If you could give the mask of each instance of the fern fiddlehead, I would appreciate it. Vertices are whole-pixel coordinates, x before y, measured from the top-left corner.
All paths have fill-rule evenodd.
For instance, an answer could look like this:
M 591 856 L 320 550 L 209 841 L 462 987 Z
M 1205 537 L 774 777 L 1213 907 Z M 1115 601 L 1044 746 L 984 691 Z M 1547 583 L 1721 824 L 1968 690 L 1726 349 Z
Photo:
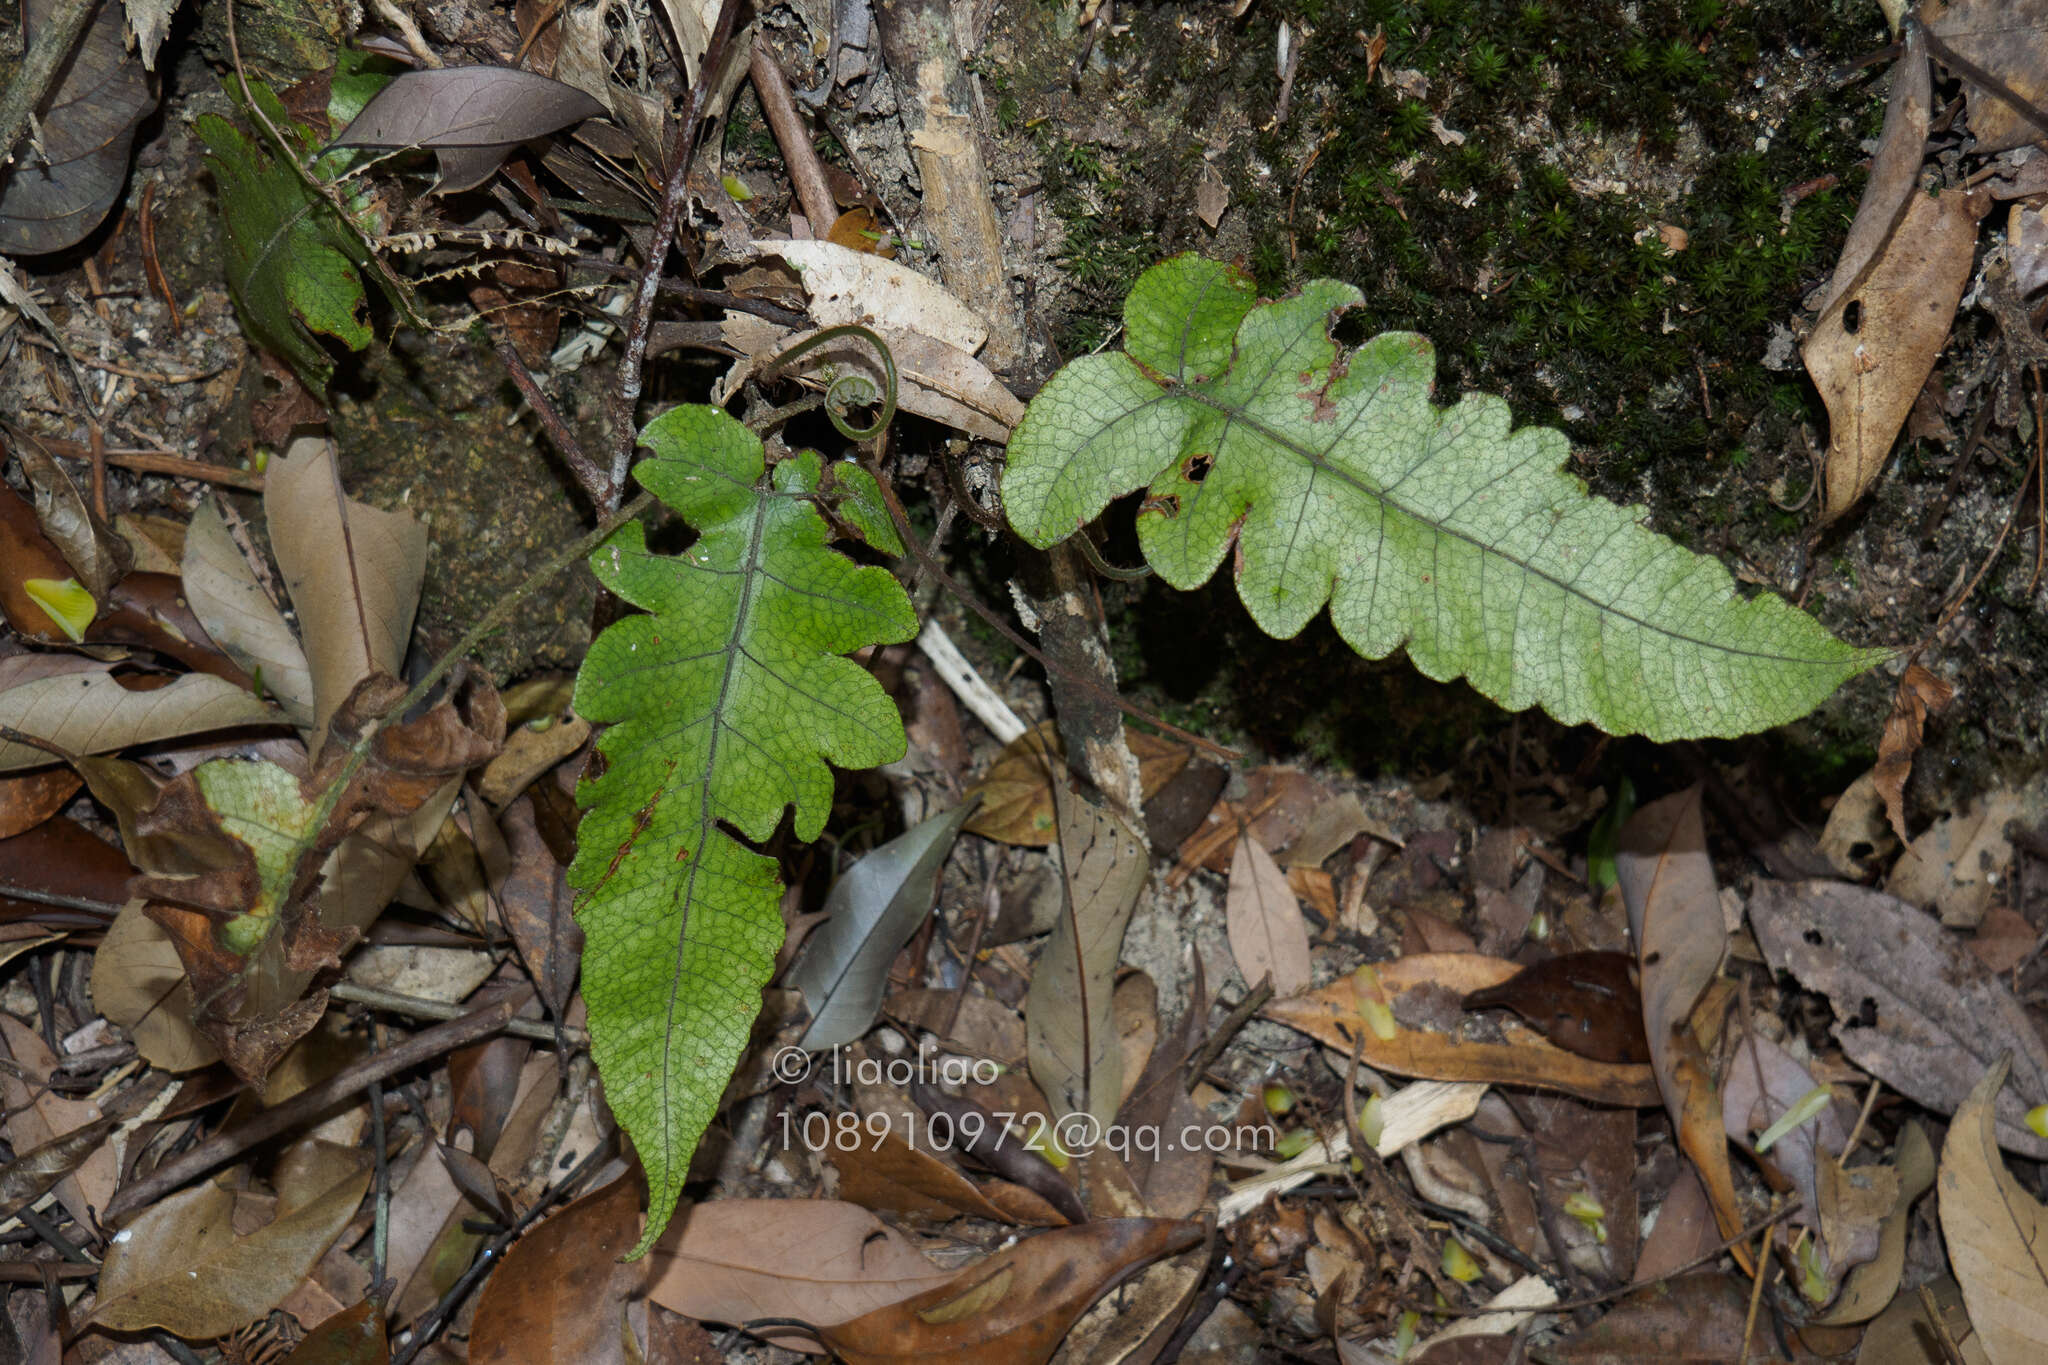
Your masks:
M 874 330 L 859 324 L 840 324 L 823 329 L 779 354 L 762 371 L 763 378 L 769 377 L 807 355 L 840 340 L 857 337 L 875 351 L 884 373 L 884 386 L 879 395 L 881 409 L 875 421 L 867 427 L 854 427 L 845 415 L 854 406 L 875 402 L 878 396 L 873 381 L 864 375 L 850 373 L 833 376 L 827 383 L 824 406 L 827 417 L 843 437 L 858 442 L 873 439 L 886 430 L 897 410 L 899 376 L 891 348 Z

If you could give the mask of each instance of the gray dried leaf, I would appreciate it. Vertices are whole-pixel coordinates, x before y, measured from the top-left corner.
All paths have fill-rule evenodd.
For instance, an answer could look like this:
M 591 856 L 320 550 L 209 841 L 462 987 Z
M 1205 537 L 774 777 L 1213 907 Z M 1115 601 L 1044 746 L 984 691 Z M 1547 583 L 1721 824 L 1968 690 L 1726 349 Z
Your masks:
M 522 70 L 485 65 L 407 72 L 381 90 L 339 136 L 333 145 L 381 148 L 420 148 L 436 150 L 442 171 L 441 192 L 454 192 L 483 183 L 518 145 L 607 112 L 601 103 L 575 86 Z
M 2011 1082 L 1998 1095 L 1995 1132 L 1999 1146 L 2038 1160 L 2048 1158 L 2048 1142 L 2028 1129 L 2023 1118 L 2030 1106 L 2048 1102 L 2048 1048 L 2011 991 L 1978 960 L 1961 939 L 1918 908 L 1883 893 L 1844 883 L 1763 881 L 1748 901 L 1748 913 L 1759 944 L 1772 968 L 1788 970 L 1808 989 L 1828 995 L 1836 1014 L 1833 1031 L 1851 1060 L 1913 1100 L 1947 1115 L 1962 1106 L 1984 1071 L 2006 1051 L 2012 1054 Z
M 135 128 L 156 105 L 156 95 L 141 65 L 126 49 L 122 11 L 112 3 L 104 5 L 85 33 L 67 69 L 40 112 L 40 156 L 24 144 L 9 167 L 0 168 L 0 254 L 35 255 L 62 250 L 83 240 L 100 224 L 122 192 Z M 27 0 L 24 31 L 31 36 L 48 20 L 56 0 Z
M 931 910 L 939 872 L 961 826 L 977 802 L 973 800 L 926 820 L 867 854 L 841 875 L 826 898 L 826 923 L 806 940 L 787 979 L 802 992 L 813 1019 L 800 1045 L 816 1051 L 849 1043 L 862 1036 L 880 1015 L 891 963 Z

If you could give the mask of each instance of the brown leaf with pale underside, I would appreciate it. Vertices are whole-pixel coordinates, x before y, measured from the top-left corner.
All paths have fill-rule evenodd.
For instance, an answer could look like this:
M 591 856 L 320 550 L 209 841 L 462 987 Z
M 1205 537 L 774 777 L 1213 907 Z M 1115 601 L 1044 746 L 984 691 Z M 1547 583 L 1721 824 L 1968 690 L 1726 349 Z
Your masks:
M 1943 1147 L 1939 1175 L 1939 1207 L 1943 1234 L 1972 1322 L 1993 1365 L 2024 1365 L 2039 1360 L 2042 1343 L 2048 1341 L 2048 1212 L 2005 1167 L 1994 1132 L 1996 1098 L 2009 1070 L 2009 1058 L 2001 1058 L 1990 1067 L 1956 1113 Z
M 322 437 L 301 437 L 269 467 L 264 497 L 272 544 L 298 616 L 312 680 L 315 751 L 333 714 L 356 687 L 374 674 L 398 675 L 411 632 L 426 560 L 427 530 L 409 514 L 382 511 L 343 496 L 332 443 Z
M 1446 1081 L 1492 1082 L 1558 1090 L 1600 1103 L 1637 1107 L 1659 1104 L 1660 1093 L 1650 1066 L 1599 1063 L 1561 1050 L 1511 1016 L 1487 1021 L 1487 1028 L 1497 1027 L 1503 1042 L 1477 1041 L 1424 1024 L 1420 1016 L 1448 1010 L 1454 1026 L 1476 1031 L 1481 1021 L 1456 1014 L 1457 999 L 1507 980 L 1520 970 L 1519 964 L 1477 954 L 1427 952 L 1373 965 L 1380 993 L 1397 1019 L 1393 1038 L 1382 1039 L 1365 1023 L 1360 998 L 1371 991 L 1354 973 L 1316 992 L 1270 1003 L 1262 1013 L 1349 1055 L 1356 1043 L 1362 1064 L 1399 1075 Z
M 297 726 L 311 727 L 315 696 L 306 656 L 297 635 L 261 586 L 214 504 L 208 500 L 195 510 L 185 536 L 179 575 L 192 610 L 214 641 L 252 675 L 260 673 L 264 689 Z
M 651 1253 L 647 1293 L 651 1301 L 701 1321 L 737 1323 L 772 1317 L 794 1318 L 822 1326 L 846 1321 L 946 1282 L 952 1277 L 926 1259 L 904 1237 L 855 1204 L 830 1200 L 723 1199 L 683 1209 Z M 815 1349 L 817 1343 L 805 1332 L 765 1327 L 758 1334 L 769 1341 L 799 1349 Z
M 153 1065 L 174 1072 L 194 1070 L 218 1060 L 218 1051 L 192 1022 L 194 995 L 177 950 L 164 930 L 144 913 L 143 900 L 130 900 L 117 915 L 94 955 L 91 990 L 95 1006 L 110 1020 L 128 1031 L 142 1057 Z
M 1685 1025 L 1699 997 L 1719 968 L 1727 937 L 1701 816 L 1701 790 L 1696 786 L 1646 805 L 1633 815 L 1620 833 L 1615 865 L 1640 963 L 1644 1026 L 1651 1053 L 1651 1063 L 1680 1144 L 1698 1170 L 1723 1236 L 1733 1237 L 1744 1223 L 1734 1189 L 1718 1092 L 1714 1089 L 1711 1069 Z
M 246 690 L 209 674 L 189 674 L 153 691 L 129 691 L 103 664 L 60 675 L 34 678 L 0 692 L 0 723 L 47 741 L 73 754 L 101 754 L 132 745 L 225 729 L 284 724 L 285 716 Z M 49 750 L 0 740 L 0 773 L 47 766 L 58 760 Z

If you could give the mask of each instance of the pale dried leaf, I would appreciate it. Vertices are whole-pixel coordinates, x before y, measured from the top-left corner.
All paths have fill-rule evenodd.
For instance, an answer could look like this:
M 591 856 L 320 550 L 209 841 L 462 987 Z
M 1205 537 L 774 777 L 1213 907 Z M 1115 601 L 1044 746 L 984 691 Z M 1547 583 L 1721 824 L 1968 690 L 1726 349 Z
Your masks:
M 1995 1136 L 1997 1099 L 2008 1072 L 2008 1059 L 2002 1057 L 1989 1068 L 1958 1110 L 1943 1146 L 1939 1177 L 1939 1206 L 1943 1236 L 1973 1324 L 1993 1365 L 2028 1365 L 2039 1360 L 2048 1335 L 2048 1212 L 2006 1168 Z
M 89 1101 L 69 1099 L 49 1089 L 47 1083 L 57 1060 L 39 1035 L 10 1015 L 0 1014 L 0 1037 L 17 1070 L 0 1069 L 0 1101 L 5 1104 L 7 1141 L 18 1152 L 33 1149 L 100 1121 L 105 1116 L 100 1106 Z M 119 1176 L 112 1148 L 102 1145 L 55 1186 L 58 1199 L 83 1228 L 94 1226 L 94 1215 L 111 1201 Z
M 1233 956 L 1248 985 L 1254 986 L 1270 978 L 1276 997 L 1287 997 L 1308 989 L 1312 982 L 1308 930 L 1296 896 L 1276 861 L 1257 841 L 1241 833 L 1231 865 L 1226 902 L 1228 936 Z
M 1953 73 L 1965 81 L 1968 126 L 1979 154 L 1994 153 L 2041 141 L 2044 129 L 2028 112 L 2038 113 L 2048 101 L 2048 32 L 2029 0 L 1936 0 L 1923 8 L 1922 19 L 1952 50 L 2003 85 L 2011 97 L 1977 85 L 1964 71 Z M 2013 97 L 2027 107 L 2014 108 Z
M 852 324 L 922 334 L 972 355 L 987 341 L 988 325 L 974 310 L 931 279 L 899 263 L 824 241 L 780 241 L 764 244 L 764 250 L 780 257 L 797 271 L 810 298 L 810 313 L 823 326 Z
M 136 899 L 123 906 L 95 951 L 91 984 L 93 1003 L 107 1018 L 128 1031 L 142 1057 L 156 1067 L 175 1072 L 194 1070 L 218 1060 L 218 1051 L 192 1021 L 194 1002 L 191 986 L 176 950 L 165 931 L 143 912 L 144 901 Z
M 1955 310 L 1971 274 L 1978 222 L 1990 201 L 1953 189 L 1936 197 L 1912 195 L 1903 219 L 1860 283 L 1842 293 L 1821 317 L 1801 354 L 1830 414 L 1830 442 L 1824 477 L 1823 520 L 1831 523 L 1845 513 L 1881 475 L 1895 439 L 1946 342 Z
M 1884 889 L 1891 895 L 1937 911 L 1943 924 L 1953 928 L 1973 928 L 1981 921 L 2005 882 L 2015 851 L 2005 832 L 2009 823 L 2040 818 L 2042 801 L 2048 790 L 2038 783 L 2017 793 L 1999 788 L 1972 800 L 1967 807 L 1941 819 L 1912 841 L 1894 864 Z
M 33 679 L 0 692 L 0 723 L 50 742 L 75 755 L 101 754 L 136 744 L 245 726 L 282 725 L 286 719 L 280 712 L 242 688 L 210 674 L 190 674 L 152 692 L 129 691 L 102 666 L 87 665 L 78 671 Z M 31 746 L 0 740 L 0 774 L 38 767 L 57 761 L 50 752 Z
M 187 601 L 210 636 L 245 672 L 260 679 L 264 690 L 297 726 L 311 727 L 314 713 L 314 690 L 305 653 L 297 636 L 261 586 L 213 501 L 198 506 L 186 531 L 180 573 Z

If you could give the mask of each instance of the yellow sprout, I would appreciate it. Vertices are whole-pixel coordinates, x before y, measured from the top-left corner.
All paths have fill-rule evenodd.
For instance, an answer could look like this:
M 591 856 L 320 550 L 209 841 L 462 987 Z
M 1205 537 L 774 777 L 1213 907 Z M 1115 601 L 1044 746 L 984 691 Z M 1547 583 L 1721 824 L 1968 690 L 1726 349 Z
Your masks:
M 74 578 L 62 580 L 31 578 L 23 580 L 23 589 L 73 643 L 80 642 L 96 614 L 97 606 L 89 591 Z
M 1375 969 L 1370 965 L 1363 965 L 1354 974 L 1354 993 L 1360 1015 L 1375 1036 L 1383 1042 L 1392 1040 L 1399 1031 L 1391 1009 L 1386 1001 L 1386 994 Z
M 1809 1122 L 1823 1110 L 1831 1098 L 1831 1093 L 1826 1086 L 1817 1086 L 1808 1092 L 1760 1135 L 1754 1149 L 1761 1156 L 1789 1133 Z

